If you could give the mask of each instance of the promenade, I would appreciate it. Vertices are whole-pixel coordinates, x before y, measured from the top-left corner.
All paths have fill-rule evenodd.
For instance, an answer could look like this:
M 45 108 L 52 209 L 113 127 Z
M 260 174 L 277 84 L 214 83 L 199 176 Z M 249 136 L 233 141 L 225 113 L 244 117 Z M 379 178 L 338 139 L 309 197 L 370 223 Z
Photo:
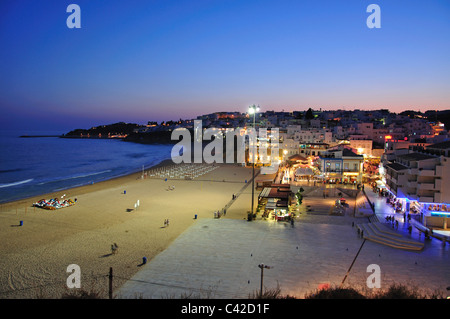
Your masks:
M 114 293 L 116 298 L 207 298 L 222 299 L 245 298 L 259 292 L 261 273 L 258 265 L 262 263 L 272 267 L 264 270 L 264 288 L 281 287 L 281 293 L 302 298 L 323 284 L 334 286 L 342 285 L 367 290 L 366 281 L 370 274 L 366 271 L 370 264 L 380 265 L 382 289 L 394 283 L 404 284 L 420 288 L 429 293 L 434 292 L 447 293 L 445 288 L 450 286 L 450 245 L 444 246 L 438 239 L 426 240 L 415 230 L 405 235 L 425 242 L 425 248 L 419 252 L 398 249 L 361 239 L 352 225 L 353 218 L 346 216 L 312 216 L 301 218 L 292 227 L 289 223 L 259 220 L 250 222 L 244 220 L 228 219 L 199 219 L 164 251 L 151 260 L 130 280 Z M 387 204 L 370 190 L 366 190 L 370 199 L 374 204 L 380 222 L 385 222 L 384 215 L 394 215 Z M 398 215 L 400 232 L 406 231 L 406 224 L 402 224 L 402 216 Z

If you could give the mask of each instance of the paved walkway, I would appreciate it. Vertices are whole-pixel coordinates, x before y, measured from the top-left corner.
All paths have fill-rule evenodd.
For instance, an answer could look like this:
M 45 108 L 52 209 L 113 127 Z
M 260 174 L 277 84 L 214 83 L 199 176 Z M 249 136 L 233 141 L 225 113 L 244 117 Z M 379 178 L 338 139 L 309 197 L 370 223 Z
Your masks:
M 222 299 L 247 298 L 254 293 L 259 293 L 261 272 L 258 266 L 261 262 L 274 268 L 264 270 L 264 287 L 273 288 L 279 285 L 283 294 L 289 294 L 300 298 L 318 288 L 320 284 L 326 283 L 337 287 L 345 279 L 345 284 L 356 288 L 367 289 L 366 282 L 368 276 L 367 267 L 372 264 L 379 264 L 381 271 L 382 289 L 393 283 L 408 284 L 425 289 L 429 292 L 438 291 L 445 294 L 445 288 L 450 286 L 450 245 L 439 245 L 435 239 L 426 243 L 425 249 L 420 252 L 405 251 L 366 241 L 362 247 L 363 240 L 359 238 L 355 229 L 340 216 L 327 216 L 327 223 L 303 222 L 296 222 L 294 227 L 285 222 L 236 220 L 230 219 L 199 219 L 167 249 L 143 266 L 141 270 L 119 290 L 114 292 L 117 298 L 172 298 L 176 299 L 185 297 Z M 374 200 L 376 207 L 381 208 L 381 204 Z

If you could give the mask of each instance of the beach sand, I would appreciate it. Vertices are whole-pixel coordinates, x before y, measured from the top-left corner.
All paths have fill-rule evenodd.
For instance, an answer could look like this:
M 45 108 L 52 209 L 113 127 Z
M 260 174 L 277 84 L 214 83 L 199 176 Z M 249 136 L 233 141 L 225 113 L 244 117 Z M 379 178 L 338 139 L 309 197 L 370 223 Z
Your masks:
M 214 218 L 214 212 L 222 209 L 232 198 L 232 194 L 240 192 L 253 175 L 251 169 L 236 165 L 222 165 L 211 172 L 192 180 L 181 180 L 157 178 L 142 178 L 140 173 L 94 184 L 0 205 L 0 298 L 60 298 L 62 294 L 69 291 L 66 282 L 71 272 L 67 272 L 67 267 L 73 263 L 81 267 L 81 285 L 84 290 L 97 292 L 100 297 L 108 298 L 108 274 L 112 266 L 114 279 L 113 288 L 117 288 L 139 271 L 145 256 L 149 261 L 169 246 L 179 235 L 196 222 L 195 215 L 199 218 Z M 250 209 L 251 187 L 247 187 L 222 218 L 246 219 Z M 77 203 L 73 206 L 55 210 L 46 210 L 32 207 L 33 203 L 41 199 L 60 198 L 65 193 L 67 198 L 77 199 Z M 119 247 L 116 254 L 111 254 L 111 246 L 115 242 Z M 164 219 L 169 219 L 169 227 L 164 227 Z M 139 206 L 135 211 L 134 206 L 139 199 Z M 167 190 L 171 186 L 175 186 L 175 190 Z M 21 220 L 23 225 L 19 226 Z

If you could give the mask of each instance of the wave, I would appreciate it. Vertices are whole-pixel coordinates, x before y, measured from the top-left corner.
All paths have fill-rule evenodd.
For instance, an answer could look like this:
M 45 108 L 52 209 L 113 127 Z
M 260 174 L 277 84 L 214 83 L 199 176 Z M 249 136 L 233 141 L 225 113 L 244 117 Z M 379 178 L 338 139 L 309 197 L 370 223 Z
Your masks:
M 24 180 L 16 182 L 4 184 L 0 184 L 0 188 L 3 188 L 15 186 L 31 182 L 34 179 L 26 179 L 28 180 Z
M 98 175 L 106 173 L 111 172 L 111 170 L 105 170 L 105 171 L 90 173 L 89 174 L 77 175 L 67 178 L 68 179 L 72 179 L 86 177 L 91 176 Z
M 37 185 L 41 185 L 49 183 L 60 182 L 62 181 L 74 179 L 86 177 L 98 175 L 111 172 L 111 170 L 104 170 L 104 171 L 89 173 L 85 174 L 73 175 L 74 176 L 61 177 L 45 181 L 42 182 Z

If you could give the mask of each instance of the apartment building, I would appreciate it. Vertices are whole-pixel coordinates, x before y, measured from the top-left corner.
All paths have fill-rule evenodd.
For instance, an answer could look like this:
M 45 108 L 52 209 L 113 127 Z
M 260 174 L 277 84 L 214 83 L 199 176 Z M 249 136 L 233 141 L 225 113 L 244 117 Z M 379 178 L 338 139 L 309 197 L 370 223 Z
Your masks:
M 384 177 L 387 189 L 395 196 L 400 205 L 401 211 L 407 213 L 413 212 L 419 214 L 421 223 L 430 226 L 447 228 L 447 217 L 450 216 L 450 156 L 450 142 L 444 142 L 423 147 L 413 146 L 407 154 L 396 155 L 394 160 L 384 165 Z

